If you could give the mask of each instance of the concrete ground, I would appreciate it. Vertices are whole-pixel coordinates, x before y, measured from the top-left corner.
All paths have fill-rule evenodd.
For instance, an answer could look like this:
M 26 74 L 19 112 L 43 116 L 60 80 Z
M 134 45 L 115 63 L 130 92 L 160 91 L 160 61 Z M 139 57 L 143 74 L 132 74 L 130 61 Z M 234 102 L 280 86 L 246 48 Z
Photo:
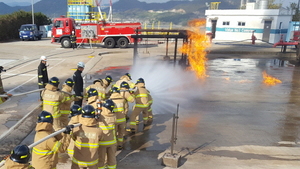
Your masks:
M 177 104 L 179 104 L 178 134 L 174 152 L 182 156 L 179 167 L 183 169 L 198 168 L 225 168 L 298 168 L 300 156 L 299 146 L 299 117 L 297 113 L 297 108 L 300 103 L 298 94 L 299 82 L 299 68 L 295 62 L 295 56 L 294 49 L 289 48 L 286 54 L 280 53 L 280 48 L 272 48 L 272 44 L 260 43 L 253 45 L 248 42 L 214 42 L 209 49 L 207 68 L 208 77 L 204 80 L 196 79 L 192 71 L 186 71 L 167 63 L 162 58 L 166 55 L 165 44 L 143 46 L 139 47 L 140 61 L 132 67 L 133 48 L 121 49 L 111 49 L 99 48 L 74 50 L 70 49 L 63 49 L 58 45 L 51 44 L 47 39 L 41 41 L 15 42 L 0 44 L 0 62 L 8 71 L 1 74 L 5 90 L 13 94 L 21 93 L 37 89 L 37 82 L 36 69 L 41 55 L 49 56 L 49 77 L 56 76 L 61 79 L 61 83 L 73 74 L 77 62 L 82 61 L 86 63 L 85 76 L 86 86 L 96 78 L 102 78 L 109 74 L 116 80 L 127 71 L 131 73 L 134 81 L 141 76 L 146 80 L 146 86 L 151 92 L 154 98 L 153 110 L 155 115 L 152 125 L 143 132 L 141 122 L 138 134 L 127 137 L 123 150 L 117 153 L 118 168 L 123 169 L 146 168 L 157 169 L 170 168 L 161 165 L 161 157 L 166 153 L 170 153 L 170 144 L 173 116 L 176 111 Z M 8 101 L 0 105 L 1 132 L 0 141 L 0 153 L 3 157 L 16 145 L 20 143 L 30 145 L 33 140 L 36 116 L 39 112 L 38 92 L 19 97 L 13 97 Z M 272 86 L 267 86 L 262 83 L 262 74 L 263 70 L 280 79 L 282 83 Z M 62 157 L 58 168 L 70 168 L 70 160 Z M 174 47 L 170 45 L 168 56 L 173 55 Z

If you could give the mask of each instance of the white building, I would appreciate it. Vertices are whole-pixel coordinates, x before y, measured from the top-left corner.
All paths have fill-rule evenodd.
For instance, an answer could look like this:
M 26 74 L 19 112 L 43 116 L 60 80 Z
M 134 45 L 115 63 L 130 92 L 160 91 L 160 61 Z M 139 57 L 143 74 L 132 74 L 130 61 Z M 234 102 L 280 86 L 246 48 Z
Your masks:
M 292 15 L 290 11 L 283 8 L 279 9 L 267 9 L 267 1 L 263 0 L 256 0 L 256 2 L 246 4 L 246 9 L 228 10 L 205 10 L 206 20 L 206 33 L 212 33 L 215 40 L 241 41 L 246 40 L 250 40 L 252 36 L 253 31 L 256 38 L 263 41 L 271 43 L 275 43 L 279 41 L 282 34 L 284 39 L 285 39 L 289 25 L 289 23 L 292 19 Z

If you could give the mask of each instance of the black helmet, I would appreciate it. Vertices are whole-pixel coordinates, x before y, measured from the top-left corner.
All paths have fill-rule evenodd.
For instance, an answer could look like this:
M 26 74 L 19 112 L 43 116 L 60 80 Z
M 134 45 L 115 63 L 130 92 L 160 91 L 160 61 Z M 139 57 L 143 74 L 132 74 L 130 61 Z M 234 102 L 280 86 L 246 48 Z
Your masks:
M 100 82 L 101 84 L 102 80 L 101 79 L 97 79 L 93 81 L 93 84 L 97 83 L 95 82 Z
M 82 113 L 82 109 L 79 105 L 75 104 L 70 108 L 71 113 L 70 111 L 70 117 L 77 116 L 75 115 L 80 115 Z
M 71 87 L 75 86 L 74 85 L 74 80 L 70 78 L 68 78 L 65 82 L 65 84 Z
M 51 123 L 52 125 L 53 121 L 53 117 L 52 114 L 46 111 L 42 111 L 38 117 L 38 123 L 44 122 Z
M 127 73 L 124 75 L 128 76 L 130 80 L 132 80 L 131 75 L 128 73 Z
M 110 91 L 112 93 L 120 93 L 120 90 L 116 87 L 112 87 Z
M 111 111 L 112 113 L 115 106 L 114 102 L 110 99 L 108 99 L 108 101 L 107 99 L 103 105 L 103 107 L 104 107 Z
M 87 118 L 95 118 L 95 110 L 93 106 L 89 105 L 85 105 L 82 109 L 82 117 Z
M 10 159 L 15 162 L 24 164 L 28 163 L 31 156 L 30 151 L 30 150 L 27 145 L 19 145 L 15 147 L 11 153 Z
M 139 78 L 136 83 L 136 84 L 139 83 L 145 83 L 145 82 L 143 78 Z
M 124 81 L 120 84 L 120 88 L 124 88 L 129 89 L 130 88 L 128 83 Z
M 88 93 L 88 97 L 97 96 L 98 96 L 98 91 L 94 88 L 90 88 L 87 93 Z
M 105 79 L 109 84 L 113 81 L 112 77 L 108 75 L 108 76 L 105 77 Z
M 49 80 L 49 84 L 50 84 L 54 86 L 58 87 L 59 83 L 60 83 L 58 78 L 57 77 L 53 77 Z

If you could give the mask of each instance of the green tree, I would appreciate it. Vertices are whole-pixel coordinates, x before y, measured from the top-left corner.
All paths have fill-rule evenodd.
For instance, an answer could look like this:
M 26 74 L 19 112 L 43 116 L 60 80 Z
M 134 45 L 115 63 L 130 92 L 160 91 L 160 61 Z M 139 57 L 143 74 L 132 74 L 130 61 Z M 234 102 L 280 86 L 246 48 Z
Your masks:
M 281 3 L 277 4 L 273 3 L 276 1 L 274 0 L 268 0 L 268 9 L 278 9 L 282 7 L 282 4 Z
M 32 23 L 32 12 L 18 11 L 11 14 L 1 15 L 0 16 L 0 33 L 1 31 L 0 37 L 0 41 L 10 40 L 11 39 L 15 39 L 19 38 L 18 30 L 22 24 L 27 24 Z M 34 14 L 35 24 L 37 24 L 38 28 L 41 25 L 49 25 L 51 22 L 51 20 L 45 15 L 39 12 Z

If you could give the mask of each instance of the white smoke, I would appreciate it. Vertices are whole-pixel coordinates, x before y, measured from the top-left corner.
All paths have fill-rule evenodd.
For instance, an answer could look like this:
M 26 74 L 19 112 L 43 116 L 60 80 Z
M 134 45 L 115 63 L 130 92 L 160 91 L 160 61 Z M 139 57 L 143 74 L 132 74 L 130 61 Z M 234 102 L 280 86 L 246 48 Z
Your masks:
M 183 68 L 178 65 L 174 66 L 172 63 L 150 59 L 142 59 L 137 61 L 130 71 L 134 83 L 139 78 L 144 78 L 146 87 L 150 92 L 153 99 L 152 110 L 153 108 L 153 114 L 176 113 L 177 105 L 178 103 L 181 108 L 185 106 L 193 96 L 197 95 L 199 89 L 195 89 L 200 87 L 197 79 L 193 72 L 187 71 Z

